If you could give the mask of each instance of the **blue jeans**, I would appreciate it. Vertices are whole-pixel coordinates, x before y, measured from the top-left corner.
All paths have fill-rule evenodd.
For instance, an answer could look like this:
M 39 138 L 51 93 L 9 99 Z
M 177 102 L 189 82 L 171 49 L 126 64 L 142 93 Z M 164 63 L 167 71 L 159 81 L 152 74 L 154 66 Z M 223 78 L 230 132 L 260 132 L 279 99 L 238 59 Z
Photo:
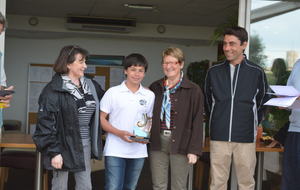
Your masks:
M 105 156 L 105 190 L 135 190 L 142 169 L 144 164 L 144 158 L 136 158 L 132 159 L 109 156 Z

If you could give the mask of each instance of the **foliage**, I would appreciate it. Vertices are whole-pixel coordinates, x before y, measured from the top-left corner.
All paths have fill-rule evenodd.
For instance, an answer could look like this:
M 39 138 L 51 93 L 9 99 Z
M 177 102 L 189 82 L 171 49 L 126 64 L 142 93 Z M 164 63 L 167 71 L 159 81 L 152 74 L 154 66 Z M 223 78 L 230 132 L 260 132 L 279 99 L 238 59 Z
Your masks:
M 188 65 L 187 70 L 187 77 L 193 82 L 199 85 L 202 90 L 204 89 L 204 86 L 206 74 L 209 67 L 209 60 L 203 60 L 201 61 L 192 62 Z M 209 136 L 209 129 L 207 120 L 206 119 L 205 136 Z
M 258 34 L 255 34 L 250 36 L 249 56 L 249 60 L 256 64 L 257 64 L 262 67 L 265 68 L 266 65 L 265 65 L 267 57 L 268 56 L 264 55 L 264 51 L 265 47 L 261 39 Z
M 237 12 L 233 14 L 228 17 L 227 22 L 224 23 L 219 25 L 218 26 L 214 31 L 214 33 L 212 37 L 211 44 L 211 45 L 215 45 L 220 41 L 225 29 L 231 27 L 238 26 L 238 14 Z
M 203 89 L 206 75 L 207 70 L 209 67 L 209 60 L 203 60 L 199 62 L 193 62 L 188 65 L 187 70 L 187 76 L 189 79 L 190 80 L 197 84 Z

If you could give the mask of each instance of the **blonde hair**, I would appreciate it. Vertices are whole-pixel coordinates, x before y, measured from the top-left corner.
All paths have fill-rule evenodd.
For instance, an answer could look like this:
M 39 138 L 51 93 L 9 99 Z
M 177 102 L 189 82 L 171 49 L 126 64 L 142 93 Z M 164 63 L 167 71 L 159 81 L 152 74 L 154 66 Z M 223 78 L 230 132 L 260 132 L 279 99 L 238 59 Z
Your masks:
M 183 51 L 181 49 L 174 47 L 169 47 L 165 49 L 162 53 L 162 59 L 164 59 L 164 57 L 169 56 L 171 56 L 177 58 L 179 63 L 184 63 L 184 58 Z

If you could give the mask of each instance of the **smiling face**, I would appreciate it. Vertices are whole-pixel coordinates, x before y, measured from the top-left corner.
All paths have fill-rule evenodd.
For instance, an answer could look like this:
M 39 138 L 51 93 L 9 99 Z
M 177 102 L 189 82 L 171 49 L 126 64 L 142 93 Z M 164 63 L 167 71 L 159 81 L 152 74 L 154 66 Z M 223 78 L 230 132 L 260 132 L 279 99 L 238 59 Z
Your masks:
M 131 65 L 133 66 L 128 67 L 124 72 L 127 77 L 126 83 L 130 84 L 128 85 L 133 85 L 135 86 L 140 85 L 140 84 L 142 81 L 145 75 L 145 68 L 142 66 L 137 66 Z
M 241 45 L 241 42 L 236 36 L 232 35 L 225 35 L 223 41 L 223 50 L 226 57 L 229 62 L 230 60 L 230 63 L 238 64 L 243 58 L 243 54 L 245 47 L 246 49 L 247 43 L 248 42 L 243 42 Z
M 75 57 L 75 61 L 72 63 L 67 65 L 68 69 L 69 70 L 68 75 L 74 78 L 79 78 L 83 76 L 84 76 L 84 71 L 87 67 L 85 61 L 86 61 L 84 57 L 83 58 L 82 54 L 76 54 Z
M 168 55 L 164 57 L 163 60 L 162 66 L 163 70 L 164 73 L 167 78 L 170 79 L 180 78 L 181 70 L 183 68 L 184 64 L 183 62 L 181 63 L 179 62 L 177 58 L 176 58 L 172 56 Z

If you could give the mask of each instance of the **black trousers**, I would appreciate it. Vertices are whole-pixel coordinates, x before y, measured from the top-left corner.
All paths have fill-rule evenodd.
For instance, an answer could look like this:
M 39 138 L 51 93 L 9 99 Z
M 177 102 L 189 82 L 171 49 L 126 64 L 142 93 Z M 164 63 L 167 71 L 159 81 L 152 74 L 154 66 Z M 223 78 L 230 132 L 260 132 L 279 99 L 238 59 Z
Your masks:
M 282 181 L 281 190 L 300 190 L 300 133 L 296 132 L 288 132 L 284 147 L 283 168 Z

